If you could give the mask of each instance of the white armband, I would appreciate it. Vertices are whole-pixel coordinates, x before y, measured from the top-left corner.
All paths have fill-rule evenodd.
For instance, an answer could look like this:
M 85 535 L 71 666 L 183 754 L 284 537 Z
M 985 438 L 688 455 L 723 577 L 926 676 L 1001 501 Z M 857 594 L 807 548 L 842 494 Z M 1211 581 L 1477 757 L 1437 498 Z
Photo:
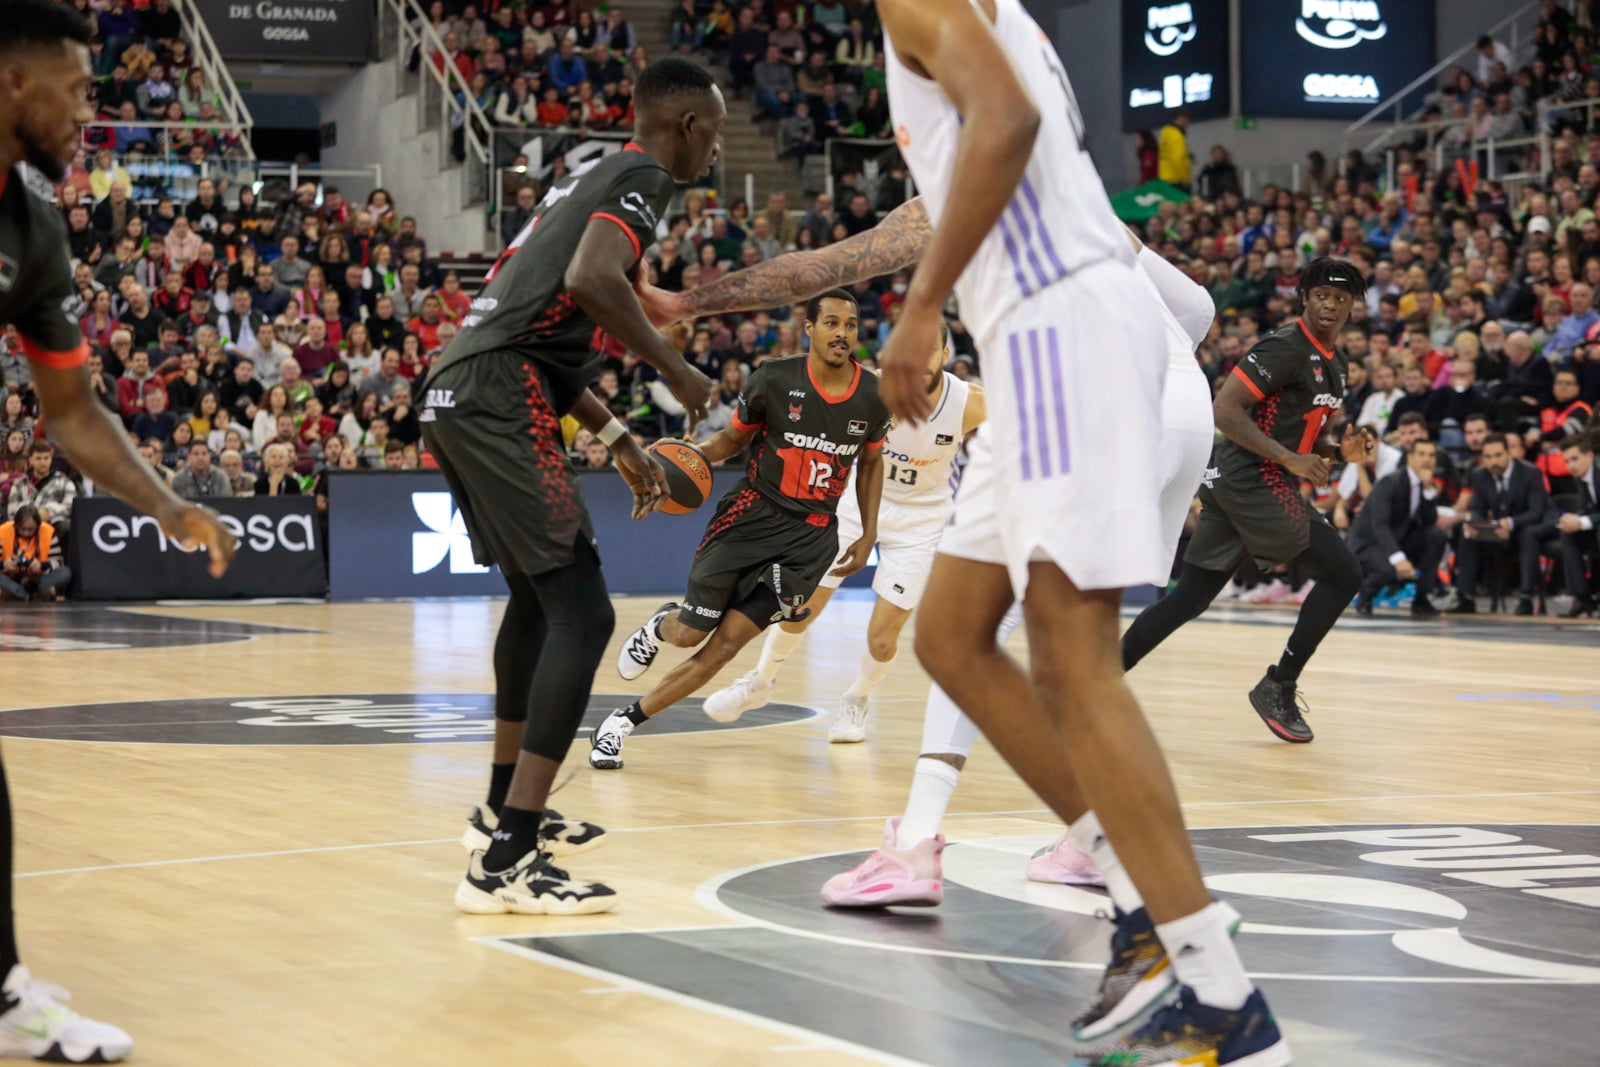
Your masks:
M 608 447 L 612 446 L 626 431 L 622 423 L 613 416 L 608 423 L 599 430 L 595 436 Z

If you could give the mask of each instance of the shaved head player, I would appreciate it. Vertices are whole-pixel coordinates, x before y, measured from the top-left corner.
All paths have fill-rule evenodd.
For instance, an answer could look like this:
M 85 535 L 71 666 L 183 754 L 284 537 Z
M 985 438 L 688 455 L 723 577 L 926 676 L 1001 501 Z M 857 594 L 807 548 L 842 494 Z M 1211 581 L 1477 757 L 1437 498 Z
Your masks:
M 59 212 L 26 188 L 17 164 L 25 163 L 59 182 L 80 143 L 80 126 L 95 118 L 86 96 L 91 82 L 90 28 L 69 5 L 42 0 L 9 0 L 0 11 L 0 322 L 17 327 L 49 434 L 84 475 L 109 492 L 158 520 L 167 535 L 186 547 L 208 550 L 212 575 L 221 576 L 233 554 L 234 543 L 213 512 L 176 497 L 133 449 L 120 423 L 96 400 L 87 371 L 89 352 L 76 320 L 62 309 L 75 294 L 66 232 Z M 127 1057 L 134 1042 L 120 1029 L 79 1016 L 61 1003 L 60 989 L 34 980 L 18 958 L 12 906 L 12 825 L 9 791 L 0 765 L 0 989 L 0 1056 L 74 1062 L 113 1062 Z

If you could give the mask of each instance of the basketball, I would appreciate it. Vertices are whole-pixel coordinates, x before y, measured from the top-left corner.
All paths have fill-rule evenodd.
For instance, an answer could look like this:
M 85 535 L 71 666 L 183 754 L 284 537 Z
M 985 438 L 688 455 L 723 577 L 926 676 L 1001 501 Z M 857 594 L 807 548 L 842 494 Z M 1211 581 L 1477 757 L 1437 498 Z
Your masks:
M 668 499 L 659 507 L 662 513 L 674 515 L 688 514 L 703 504 L 709 496 L 712 485 L 711 465 L 702 451 L 690 442 L 670 438 L 658 441 L 648 448 L 661 463 L 665 471 L 668 488 Z

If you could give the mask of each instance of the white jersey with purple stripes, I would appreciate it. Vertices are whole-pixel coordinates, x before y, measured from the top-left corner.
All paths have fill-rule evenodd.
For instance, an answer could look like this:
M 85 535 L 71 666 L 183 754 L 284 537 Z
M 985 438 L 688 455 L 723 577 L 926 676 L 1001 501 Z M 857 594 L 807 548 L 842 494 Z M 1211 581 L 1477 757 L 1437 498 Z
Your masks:
M 1011 308 L 1077 271 L 1106 259 L 1132 264 L 1133 254 L 1086 147 L 1084 125 L 1070 85 L 1053 45 L 1017 0 L 996 0 L 995 31 L 1043 118 L 1025 173 L 998 226 L 986 238 L 956 285 L 963 321 L 982 346 Z M 932 223 L 938 225 L 950 194 L 950 181 L 962 119 L 938 84 L 907 69 L 886 39 L 888 99 L 900 149 L 915 179 Z

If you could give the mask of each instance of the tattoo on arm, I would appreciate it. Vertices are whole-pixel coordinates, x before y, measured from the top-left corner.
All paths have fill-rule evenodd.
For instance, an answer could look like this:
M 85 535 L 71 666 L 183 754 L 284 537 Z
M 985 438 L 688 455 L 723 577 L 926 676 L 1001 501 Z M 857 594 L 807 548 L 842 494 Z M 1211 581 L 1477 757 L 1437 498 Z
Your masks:
M 899 207 L 871 229 L 829 247 L 813 251 L 787 253 L 753 267 L 734 272 L 713 283 L 682 294 L 684 311 L 695 316 L 772 307 L 804 300 L 828 289 L 888 274 L 917 262 L 934 233 L 920 196 Z

